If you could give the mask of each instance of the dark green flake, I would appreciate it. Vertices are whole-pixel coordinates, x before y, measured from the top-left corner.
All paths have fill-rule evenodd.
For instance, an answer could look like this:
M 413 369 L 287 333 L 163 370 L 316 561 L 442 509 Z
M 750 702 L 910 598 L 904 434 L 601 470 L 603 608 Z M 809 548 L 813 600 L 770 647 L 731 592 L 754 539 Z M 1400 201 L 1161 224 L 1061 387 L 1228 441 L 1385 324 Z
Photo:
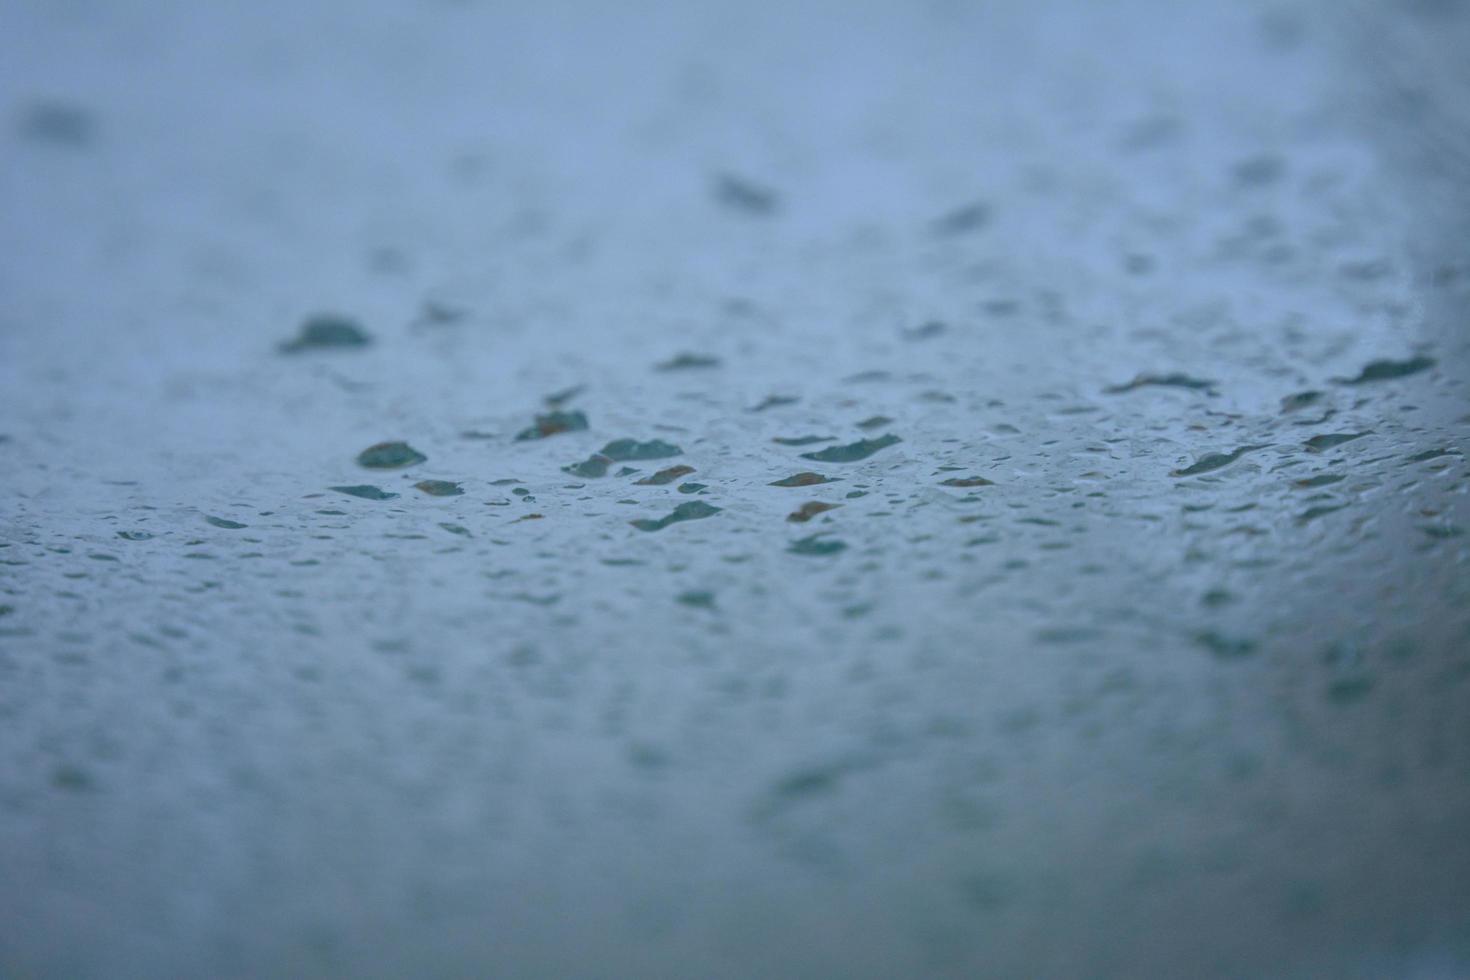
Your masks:
M 563 467 L 563 471 L 573 475 L 585 478 L 597 478 L 605 476 L 612 460 L 604 454 L 594 454 L 585 461 Z
M 791 544 L 787 549 L 789 553 L 806 556 L 827 556 L 836 554 L 846 549 L 847 545 L 843 542 L 838 540 L 822 540 L 822 535 L 818 534 L 799 539 Z
M 1140 388 L 1153 386 L 1182 388 L 1192 390 L 1211 391 L 1214 387 L 1214 382 L 1189 376 L 1178 372 L 1160 375 L 1152 374 L 1139 374 L 1129 382 L 1104 388 L 1105 394 L 1118 394 L 1130 392 Z
M 949 237 L 963 234 L 981 229 L 989 222 L 991 215 L 990 207 L 982 202 L 973 202 L 956 208 L 936 219 L 930 225 L 931 231 L 938 236 Z
M 713 190 L 716 200 L 729 207 L 752 215 L 768 216 L 776 213 L 780 206 L 780 198 L 773 189 L 732 174 L 724 173 L 716 177 Z
M 780 407 L 797 403 L 800 399 L 796 397 L 771 395 L 765 398 L 758 404 L 749 409 L 750 412 L 760 412 L 771 408 Z
M 52 785 L 59 789 L 76 792 L 85 792 L 94 789 L 94 780 L 88 772 L 78 767 L 71 765 L 63 765 L 56 768 L 52 774 Z
M 1337 679 L 1328 684 L 1326 693 L 1327 699 L 1332 703 L 1340 705 L 1350 704 L 1361 700 L 1369 694 L 1374 686 L 1373 678 L 1366 676 L 1356 676 Z
M 1281 409 L 1284 414 L 1307 407 L 1319 401 L 1323 395 L 1321 391 L 1309 390 L 1284 397 L 1281 401 Z
M 683 476 L 695 472 L 695 468 L 684 465 L 679 465 L 661 470 L 646 478 L 636 481 L 636 485 L 666 485 Z
M 945 332 L 947 326 L 941 321 L 928 321 L 915 327 L 905 328 L 902 332 L 905 338 L 912 341 L 917 341 L 931 339 L 939 336 Z
M 693 501 L 680 504 L 668 515 L 658 520 L 644 519 L 635 520 L 630 522 L 637 529 L 650 532 L 661 530 L 675 523 L 711 517 L 721 509 L 700 501 Z
M 821 436 L 810 435 L 799 437 L 775 437 L 772 441 L 780 445 L 796 447 L 827 442 L 835 441 L 835 437 L 827 437 Z
M 1189 467 L 1171 472 L 1173 477 L 1183 477 L 1199 475 L 1220 469 L 1234 462 L 1247 453 L 1266 447 L 1258 445 L 1242 446 L 1229 453 L 1209 453 L 1202 457 Z
M 1254 641 L 1247 639 L 1227 636 L 1215 631 L 1207 631 L 1196 634 L 1195 641 L 1217 658 L 1226 660 L 1243 658 L 1255 652 L 1256 646 Z
M 1322 434 L 1310 438 L 1304 444 L 1309 451 L 1316 452 L 1321 452 L 1363 437 L 1370 433 L 1365 432 L 1355 433 Z
M 415 450 L 405 442 L 394 441 L 375 444 L 358 455 L 357 462 L 364 467 L 381 469 L 400 468 L 425 462 L 427 457 Z
M 666 458 L 683 454 L 680 447 L 658 440 L 641 442 L 631 439 L 621 439 L 608 443 L 601 451 L 601 455 L 612 461 L 624 462 Z
M 20 130 L 23 135 L 36 141 L 75 148 L 83 147 L 91 143 L 95 136 L 97 128 L 96 119 L 90 110 L 80 105 L 64 102 L 45 101 L 32 104 L 21 119 Z
M 550 406 L 557 408 L 581 394 L 586 389 L 586 385 L 576 385 L 545 396 L 544 401 Z
M 1338 379 L 1339 384 L 1356 385 L 1400 378 L 1424 371 L 1434 366 L 1436 362 L 1433 358 L 1419 356 L 1401 361 L 1384 359 L 1372 361 L 1363 368 L 1357 377 L 1350 379 Z
M 822 462 L 845 463 L 863 460 L 883 449 L 901 442 L 900 437 L 890 434 L 871 440 L 866 439 L 842 446 L 837 446 L 814 452 L 801 454 L 801 458 Z
M 372 339 L 355 321 L 340 315 L 324 314 L 308 318 L 300 327 L 297 337 L 280 345 L 282 353 L 293 353 L 314 350 L 362 348 L 370 344 Z
M 370 485 L 353 485 L 351 486 L 333 486 L 328 489 L 344 494 L 368 500 L 386 500 L 396 498 L 398 494 L 381 490 L 380 488 Z
M 669 360 L 656 365 L 656 370 L 664 372 L 693 369 L 704 369 L 718 367 L 721 362 L 717 357 L 707 355 L 687 353 L 681 353 Z

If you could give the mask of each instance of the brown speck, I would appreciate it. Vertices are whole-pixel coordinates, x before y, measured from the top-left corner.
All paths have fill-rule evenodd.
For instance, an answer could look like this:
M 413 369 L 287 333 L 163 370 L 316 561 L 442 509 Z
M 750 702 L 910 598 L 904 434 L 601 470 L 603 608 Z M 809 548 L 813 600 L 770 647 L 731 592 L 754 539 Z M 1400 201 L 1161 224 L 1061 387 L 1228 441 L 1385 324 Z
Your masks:
M 822 502 L 807 502 L 787 517 L 787 522 L 804 523 L 819 514 L 836 508 L 842 505 Z

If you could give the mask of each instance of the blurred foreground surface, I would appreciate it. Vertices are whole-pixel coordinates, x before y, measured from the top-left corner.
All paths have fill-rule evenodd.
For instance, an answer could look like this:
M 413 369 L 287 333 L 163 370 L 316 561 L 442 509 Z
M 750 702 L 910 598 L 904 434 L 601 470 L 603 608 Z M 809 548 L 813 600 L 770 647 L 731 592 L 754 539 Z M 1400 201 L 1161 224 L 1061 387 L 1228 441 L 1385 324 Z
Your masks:
M 0 973 L 7 977 L 314 976 L 676 977 L 1454 977 L 1470 975 L 1470 514 L 1466 462 L 1470 309 L 1470 12 L 1463 3 L 827 3 L 773 4 L 13 0 L 0 8 L 0 905 Z

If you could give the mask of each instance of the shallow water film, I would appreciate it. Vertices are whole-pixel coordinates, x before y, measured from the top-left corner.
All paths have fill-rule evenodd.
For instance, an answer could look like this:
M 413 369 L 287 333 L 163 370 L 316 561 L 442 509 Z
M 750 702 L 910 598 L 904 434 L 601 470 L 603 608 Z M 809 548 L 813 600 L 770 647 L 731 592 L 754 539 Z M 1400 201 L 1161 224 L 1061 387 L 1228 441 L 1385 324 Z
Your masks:
M 1470 3 L 1448 0 L 665 2 L 430 0 L 6 0 L 0 17 L 0 977 L 1470 978 Z

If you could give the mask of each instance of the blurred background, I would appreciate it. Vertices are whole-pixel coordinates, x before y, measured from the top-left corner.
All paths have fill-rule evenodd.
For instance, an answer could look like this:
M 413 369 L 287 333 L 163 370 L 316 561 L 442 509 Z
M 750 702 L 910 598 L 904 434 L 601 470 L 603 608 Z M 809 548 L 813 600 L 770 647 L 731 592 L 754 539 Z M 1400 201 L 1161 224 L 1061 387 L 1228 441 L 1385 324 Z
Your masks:
M 1470 977 L 1470 472 L 1465 464 L 1470 247 L 1470 3 L 1448 0 L 665 2 L 9 0 L 0 5 L 0 977 Z

